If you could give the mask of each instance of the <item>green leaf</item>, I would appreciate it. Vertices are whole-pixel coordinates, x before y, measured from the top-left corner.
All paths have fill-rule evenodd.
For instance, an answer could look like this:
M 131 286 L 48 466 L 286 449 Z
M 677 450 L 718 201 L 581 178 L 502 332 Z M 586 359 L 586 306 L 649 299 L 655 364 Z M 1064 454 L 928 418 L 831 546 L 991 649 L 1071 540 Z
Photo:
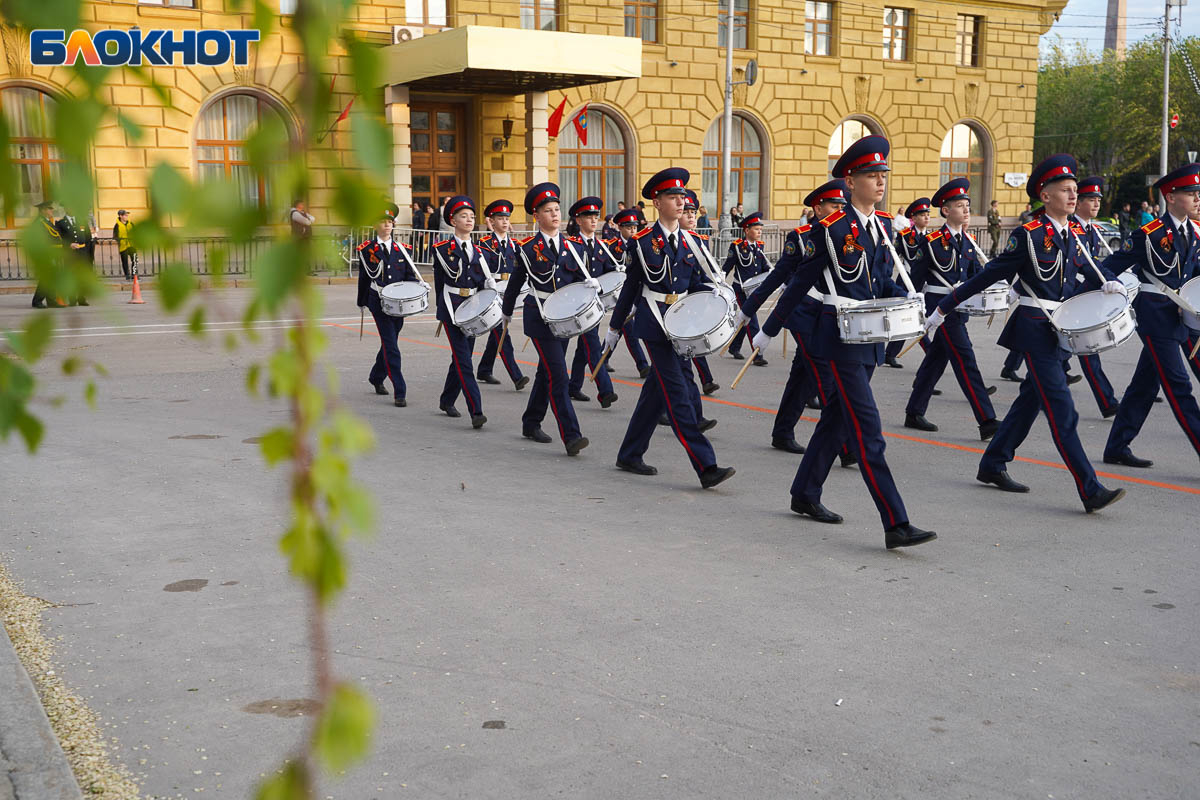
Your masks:
M 262 436 L 260 443 L 260 448 L 267 464 L 273 466 L 282 460 L 292 458 L 294 454 L 294 434 L 290 428 L 279 427 L 271 430 Z
M 13 424 L 25 442 L 28 452 L 32 453 L 36 451 L 43 437 L 44 431 L 44 425 L 39 419 L 31 415 L 22 408 L 17 408 L 12 419 Z
M 340 772 L 365 757 L 369 749 L 374 720 L 374 711 L 368 699 L 356 689 L 346 684 L 339 684 L 331 694 L 314 732 L 314 749 L 326 768 L 334 772 Z
M 173 263 L 163 268 L 158 277 L 158 287 L 164 307 L 169 311 L 177 310 L 196 287 L 196 278 L 185 264 Z
M 143 138 L 144 132 L 140 125 L 139 125 L 118 109 L 115 116 L 118 123 L 125 133 L 128 142 L 132 144 L 138 142 Z
M 275 243 L 264 252 L 254 265 L 257 291 L 257 298 L 261 301 L 263 309 L 269 312 L 277 309 L 286 297 L 305 282 L 305 271 L 295 240 L 288 240 Z
M 392 143 L 390 130 L 379 117 L 362 113 L 351 114 L 351 142 L 359 164 L 368 171 L 377 174 L 387 174 L 391 165 Z
M 82 363 L 80 358 L 76 356 L 69 356 L 63 360 L 61 366 L 62 372 L 66 375 L 70 376 L 77 373 Z
M 152 212 L 157 218 L 180 213 L 185 208 L 191 193 L 188 180 L 174 167 L 164 162 L 161 162 L 154 167 L 150 177 L 150 192 Z
M 90 408 L 94 409 L 96 404 L 97 388 L 95 383 L 92 379 L 85 383 L 84 394 L 85 400 Z
M 301 762 L 291 761 L 284 764 L 284 768 L 261 783 L 255 794 L 255 800 L 310 800 L 311 796 L 310 788 L 310 780 Z
M 191 334 L 198 337 L 204 334 L 206 326 L 206 311 L 205 306 L 201 305 L 195 307 L 189 316 L 188 325 Z
M 23 331 L 6 331 L 5 336 L 9 341 L 14 353 L 27 363 L 33 363 L 40 359 L 52 335 L 54 322 L 49 315 L 35 315 L 28 320 Z

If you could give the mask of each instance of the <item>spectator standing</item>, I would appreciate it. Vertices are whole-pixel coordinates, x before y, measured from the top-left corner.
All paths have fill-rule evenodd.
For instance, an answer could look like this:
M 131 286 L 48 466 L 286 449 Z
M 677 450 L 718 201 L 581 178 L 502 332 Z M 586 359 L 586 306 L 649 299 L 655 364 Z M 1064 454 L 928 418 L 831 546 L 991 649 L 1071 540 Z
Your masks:
M 1130 203 L 1126 202 L 1121 205 L 1117 213 L 1117 222 L 1121 239 L 1124 241 L 1130 237 L 1132 217 Z
M 1154 217 L 1151 215 L 1148 201 L 1142 201 L 1140 207 L 1138 214 L 1137 224 L 1139 227 L 1149 223 Z
M 130 219 L 130 213 L 122 208 L 117 215 L 117 220 L 113 228 L 112 237 L 117 244 L 123 272 L 126 279 L 131 279 L 136 267 L 136 251 L 132 242 L 132 230 L 134 226 Z
M 699 209 L 699 215 L 697 221 L 697 228 L 699 232 L 707 235 L 711 235 L 711 224 L 707 215 L 707 211 L 705 207 L 701 206 Z
M 743 213 L 743 209 L 741 204 L 736 204 L 731 210 L 730 215 L 731 217 L 732 227 L 739 229 L 744 218 Z
M 990 244 L 989 257 L 995 257 L 999 247 L 999 241 L 1001 234 L 1001 216 L 998 210 L 998 201 L 993 199 L 990 204 L 987 216 L 987 229 L 990 239 Z
M 293 236 L 296 240 L 309 240 L 312 236 L 312 228 L 315 218 L 307 212 L 306 203 L 302 200 L 297 200 L 289 212 L 289 220 Z
M 1018 216 L 1018 225 L 1024 225 L 1033 219 L 1032 204 L 1027 203 L 1022 211 Z

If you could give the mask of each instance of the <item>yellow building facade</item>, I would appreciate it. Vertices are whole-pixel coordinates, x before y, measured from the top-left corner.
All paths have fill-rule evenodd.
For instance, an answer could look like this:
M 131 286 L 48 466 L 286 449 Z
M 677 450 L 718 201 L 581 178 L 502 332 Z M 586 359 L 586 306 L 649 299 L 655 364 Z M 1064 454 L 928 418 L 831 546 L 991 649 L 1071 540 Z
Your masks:
M 1014 216 L 1025 205 L 1024 176 L 1030 169 L 1035 114 L 1038 41 L 1066 2 L 889 2 L 735 0 L 734 80 L 744 82 L 750 60 L 758 62 L 757 82 L 734 87 L 731 186 L 723 187 L 720 175 L 725 62 L 724 3 L 669 0 L 594 0 L 377 0 L 356 6 L 348 25 L 385 50 L 384 108 L 393 131 L 392 195 L 406 213 L 413 202 L 436 204 L 441 196 L 466 192 L 481 206 L 501 197 L 520 202 L 528 185 L 546 179 L 559 181 L 568 202 L 583 194 L 600 194 L 610 213 L 619 201 L 636 202 L 643 181 L 666 165 L 687 167 L 714 224 L 723 198 L 785 223 L 802 217 L 804 195 L 827 178 L 832 156 L 863 133 L 882 133 L 892 144 L 889 210 L 931 193 L 949 176 L 971 176 L 977 214 L 995 198 L 1003 215 Z M 297 131 L 290 104 L 298 83 L 297 48 L 284 12 L 278 31 L 254 47 L 248 67 L 155 67 L 152 75 L 171 91 L 171 108 L 131 76 L 117 75 L 110 100 L 146 131 L 136 143 L 115 123 L 103 130 L 92 155 L 98 188 L 94 211 L 102 229 L 110 226 L 118 207 L 145 213 L 148 175 L 158 161 L 166 161 L 196 177 L 223 173 L 243 182 L 246 194 L 284 214 L 292 202 L 249 179 L 237 144 L 263 114 L 278 114 Z M 45 106 L 73 88 L 67 69 L 30 67 L 28 35 L 4 26 L 0 97 L 10 124 L 28 206 L 40 199 L 56 165 L 54 149 L 38 138 L 29 102 Z M 225 0 L 169 0 L 165 3 L 91 0 L 84 7 L 87 28 L 249 28 L 251 15 L 229 12 Z M 319 224 L 331 219 L 326 178 L 318 172 L 309 205 Z M 557 140 L 546 137 L 547 117 L 565 99 L 564 127 Z M 332 77 L 338 107 L 350 101 L 349 78 Z M 587 105 L 587 143 L 581 143 L 571 120 Z M 14 209 L 0 224 L 11 229 L 30 210 Z M 286 13 L 295 0 L 277 0 Z

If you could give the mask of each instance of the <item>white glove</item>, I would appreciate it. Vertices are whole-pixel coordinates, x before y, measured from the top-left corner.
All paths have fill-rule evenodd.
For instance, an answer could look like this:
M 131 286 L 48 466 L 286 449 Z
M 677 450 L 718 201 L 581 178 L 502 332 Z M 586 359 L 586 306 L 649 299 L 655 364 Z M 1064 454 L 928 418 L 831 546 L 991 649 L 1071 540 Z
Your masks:
M 614 350 L 621 337 L 621 332 L 610 328 L 606 334 L 604 340 L 604 349 L 608 351 Z
M 513 318 L 510 314 L 506 316 L 503 316 L 503 323 L 505 327 L 510 326 Z
M 924 328 L 926 336 L 932 339 L 938 328 L 945 322 L 945 316 L 940 309 L 936 309 L 927 317 Z
M 739 311 L 735 320 L 735 329 L 740 329 L 746 325 L 749 321 L 749 317 L 743 313 Z
M 752 339 L 752 347 L 760 351 L 764 351 L 768 348 L 773 337 L 760 330 Z
M 1010 287 L 1008 291 L 1007 300 L 1007 304 L 1011 306 L 1012 305 L 1018 303 L 1020 298 L 1020 294 L 1016 291 L 1015 287 Z
M 485 279 L 485 288 L 493 290 L 497 290 L 497 284 L 494 278 L 489 277 Z
M 1127 292 L 1125 286 L 1119 281 L 1111 280 L 1103 283 L 1101 290 L 1107 294 L 1114 294 L 1119 293 L 1127 296 Z
M 601 289 L 601 285 L 597 279 L 589 276 L 590 277 L 585 278 L 584 283 L 591 288 L 599 293 Z
M 919 300 L 924 301 L 924 294 L 920 292 L 915 291 L 911 291 L 906 294 L 907 299 L 914 300 Z

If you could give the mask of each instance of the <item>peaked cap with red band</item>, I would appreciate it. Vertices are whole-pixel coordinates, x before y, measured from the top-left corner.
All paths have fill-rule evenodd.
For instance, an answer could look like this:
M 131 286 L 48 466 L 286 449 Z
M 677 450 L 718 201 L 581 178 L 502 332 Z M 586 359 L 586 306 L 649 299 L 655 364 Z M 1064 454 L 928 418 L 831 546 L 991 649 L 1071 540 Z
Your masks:
M 1174 191 L 1200 191 L 1200 164 L 1193 163 L 1182 166 L 1166 174 L 1154 184 L 1154 188 L 1165 194 Z
M 808 194 L 803 201 L 806 206 L 814 207 L 821 202 L 833 202 L 846 204 L 847 188 L 844 180 L 839 178 L 827 182 L 818 187 Z
M 529 189 L 525 198 L 524 205 L 526 213 L 533 214 L 539 207 L 547 202 L 559 202 L 560 189 L 558 185 L 552 182 L 544 182 L 536 185 Z
M 890 151 L 890 145 L 887 139 L 878 135 L 868 135 L 856 141 L 849 146 L 835 164 L 830 173 L 836 178 L 844 178 L 851 173 L 888 171 L 887 158 Z
M 627 208 L 617 212 L 613 217 L 613 223 L 620 227 L 626 225 L 638 225 L 640 221 L 636 209 Z
M 514 208 L 513 203 L 506 199 L 500 199 L 494 201 L 487 206 L 485 210 L 485 216 L 489 217 L 494 216 L 510 216 Z
M 394 203 L 388 202 L 385 207 L 380 217 L 380 221 L 387 220 L 395 221 L 399 213 L 399 207 Z
M 755 225 L 763 225 L 763 214 L 760 212 L 755 212 L 745 216 L 739 226 L 744 230 Z
M 1079 181 L 1078 186 L 1078 193 L 1079 197 L 1091 196 L 1102 197 L 1105 183 L 1104 178 L 1099 176 L 1090 176 Z
M 698 198 L 694 191 L 690 189 L 685 189 L 685 195 L 684 206 L 685 210 L 698 210 L 699 206 L 698 203 Z
M 1076 159 L 1068 154 L 1056 154 L 1046 158 L 1034 168 L 1027 183 L 1027 195 L 1032 199 L 1037 201 L 1040 197 L 1040 192 L 1049 184 L 1059 180 L 1068 179 L 1076 180 L 1077 164 Z
M 940 208 L 944 206 L 947 202 L 963 197 L 969 197 L 969 180 L 964 177 L 958 177 L 947 182 L 934 193 L 929 205 Z
M 603 207 L 603 202 L 601 198 L 593 196 L 589 196 L 580 199 L 570 207 L 569 213 L 572 218 L 582 214 L 599 214 Z
M 469 209 L 474 212 L 476 209 L 470 197 L 464 195 L 462 196 L 454 196 L 446 203 L 443 209 L 443 216 L 446 223 L 450 224 L 455 213 L 464 209 Z
M 686 185 L 691 175 L 686 169 L 678 167 L 672 167 L 663 170 L 652 177 L 643 187 L 642 195 L 645 199 L 654 200 L 658 195 L 681 194 L 686 194 Z
M 929 212 L 932 206 L 930 198 L 924 197 L 920 197 L 913 201 L 905 210 L 905 216 L 910 218 L 916 214 Z

